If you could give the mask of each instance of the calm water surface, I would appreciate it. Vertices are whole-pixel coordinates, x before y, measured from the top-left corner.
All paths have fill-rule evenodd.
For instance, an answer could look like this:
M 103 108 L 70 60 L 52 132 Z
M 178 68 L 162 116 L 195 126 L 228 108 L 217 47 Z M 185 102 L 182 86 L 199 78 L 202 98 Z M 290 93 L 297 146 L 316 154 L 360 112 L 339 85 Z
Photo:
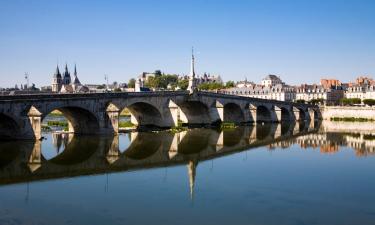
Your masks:
M 67 134 L 45 133 L 46 140 L 39 142 L 0 142 L 0 224 L 185 224 L 355 224 L 375 224 L 375 136 L 370 132 L 349 131 L 345 132 L 328 131 L 317 125 L 270 125 L 266 124 L 221 131 L 210 129 L 193 129 L 176 134 L 167 132 L 149 133 L 144 132 L 123 134 L 116 137 L 80 137 Z

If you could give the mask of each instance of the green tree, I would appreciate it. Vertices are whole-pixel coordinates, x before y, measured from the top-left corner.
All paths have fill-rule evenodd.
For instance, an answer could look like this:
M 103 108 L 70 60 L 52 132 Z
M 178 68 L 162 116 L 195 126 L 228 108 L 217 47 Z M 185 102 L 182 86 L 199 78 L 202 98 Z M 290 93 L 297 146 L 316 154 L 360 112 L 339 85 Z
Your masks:
M 133 78 L 131 78 L 128 83 L 128 87 L 131 88 L 135 88 L 135 81 L 137 81 Z
M 324 103 L 324 99 L 320 98 L 316 99 L 314 99 L 310 100 L 310 103 L 315 105 L 316 104 L 323 104 Z
M 159 70 L 155 70 L 154 73 L 156 77 L 158 76 L 162 76 L 162 72 Z
M 375 99 L 364 99 L 363 102 L 365 104 L 371 106 L 375 105 Z
M 149 77 L 145 85 L 150 88 L 162 89 L 166 89 L 169 84 L 173 86 L 176 86 L 178 82 L 178 76 L 176 75 L 164 74 L 162 75 L 153 77 Z
M 225 85 L 225 88 L 230 88 L 235 87 L 235 82 L 233 81 L 227 81 Z
M 97 89 L 105 89 L 106 85 L 102 84 L 102 85 L 97 86 Z
M 177 84 L 182 90 L 186 90 L 188 86 L 188 81 L 189 83 L 188 79 L 181 79 L 180 81 L 179 79 Z
M 359 98 L 342 98 L 344 99 L 340 99 L 340 102 L 344 105 L 348 105 L 361 104 L 361 99 Z
M 220 83 L 203 83 L 199 85 L 198 88 L 198 89 L 203 90 L 213 90 L 222 89 L 224 86 Z

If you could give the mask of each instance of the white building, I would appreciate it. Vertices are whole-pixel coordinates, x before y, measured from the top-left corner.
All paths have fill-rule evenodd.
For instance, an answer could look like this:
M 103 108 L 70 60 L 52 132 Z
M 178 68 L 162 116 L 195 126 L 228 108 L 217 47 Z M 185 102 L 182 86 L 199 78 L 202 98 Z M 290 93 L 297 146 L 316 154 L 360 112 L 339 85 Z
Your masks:
M 295 95 L 296 93 L 294 87 L 286 85 L 277 84 L 277 85 L 270 87 L 269 86 L 257 85 L 242 87 L 238 87 L 227 89 L 221 91 L 222 93 L 242 96 L 255 98 L 268 99 L 283 101 L 292 101 L 295 99 Z
M 375 86 L 373 85 L 354 85 L 352 86 L 347 88 L 347 89 L 345 92 L 345 98 L 358 98 L 362 100 L 362 101 L 365 99 L 375 99 Z
M 337 87 L 325 88 L 321 85 L 308 85 L 304 84 L 297 88 L 296 89 L 296 100 L 302 100 L 306 102 L 309 102 L 313 100 L 317 100 L 320 99 L 324 101 L 325 103 L 330 104 L 337 104 L 344 96 L 344 90 L 339 86 Z
M 270 75 L 266 76 L 266 77 L 262 79 L 262 85 L 266 87 L 270 87 L 278 85 L 278 84 L 283 85 L 284 85 L 284 84 L 280 78 L 275 75 Z

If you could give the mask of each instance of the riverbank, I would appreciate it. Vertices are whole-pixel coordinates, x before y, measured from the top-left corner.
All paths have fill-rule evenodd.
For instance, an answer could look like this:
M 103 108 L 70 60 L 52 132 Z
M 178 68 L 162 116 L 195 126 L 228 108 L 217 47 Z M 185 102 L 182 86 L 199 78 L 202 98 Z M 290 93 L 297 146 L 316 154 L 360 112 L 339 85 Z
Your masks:
M 347 122 L 375 122 L 375 107 L 361 106 L 322 106 L 324 107 L 320 107 L 320 109 L 323 120 L 329 120 Z

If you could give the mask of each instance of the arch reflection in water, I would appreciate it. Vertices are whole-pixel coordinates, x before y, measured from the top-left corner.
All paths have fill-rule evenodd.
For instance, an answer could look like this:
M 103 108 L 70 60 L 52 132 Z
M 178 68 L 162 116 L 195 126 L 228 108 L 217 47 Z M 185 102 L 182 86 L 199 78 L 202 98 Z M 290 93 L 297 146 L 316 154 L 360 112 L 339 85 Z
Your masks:
M 319 124 L 315 124 L 314 128 L 310 128 L 310 124 L 304 126 L 299 123 L 294 124 L 268 124 L 253 126 L 246 126 L 228 130 L 200 129 L 193 129 L 177 133 L 173 133 L 165 131 L 156 133 L 140 132 L 117 136 L 54 136 L 47 136 L 47 141 L 25 142 L 2 142 L 0 148 L 1 155 L 0 160 L 0 182 L 4 184 L 17 182 L 92 174 L 105 173 L 117 171 L 135 170 L 147 168 L 170 166 L 185 164 L 189 169 L 197 168 L 199 162 L 262 146 L 268 146 L 270 150 L 284 148 L 297 144 L 304 148 L 316 149 L 325 154 L 338 152 L 342 146 L 348 146 L 354 149 L 357 156 L 367 156 L 375 153 L 375 144 L 373 135 L 369 133 L 348 133 L 324 131 L 319 131 Z M 123 139 L 129 139 L 128 147 L 121 149 Z M 55 154 L 47 157 L 45 151 L 52 150 Z M 192 181 L 196 172 L 190 171 Z M 58 155 L 55 149 L 60 149 Z

